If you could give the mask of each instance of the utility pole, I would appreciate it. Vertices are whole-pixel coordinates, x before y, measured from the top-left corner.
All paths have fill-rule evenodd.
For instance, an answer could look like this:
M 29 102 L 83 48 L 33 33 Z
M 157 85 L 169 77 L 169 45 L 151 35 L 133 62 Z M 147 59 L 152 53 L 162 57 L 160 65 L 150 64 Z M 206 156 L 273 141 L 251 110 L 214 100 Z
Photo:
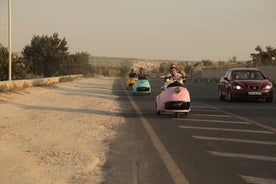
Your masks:
M 8 0 L 8 21 L 9 27 L 8 25 L 9 29 L 8 27 L 9 31 L 8 32 L 9 34 L 9 81 L 13 80 L 12 79 L 12 50 L 11 35 L 11 0 Z

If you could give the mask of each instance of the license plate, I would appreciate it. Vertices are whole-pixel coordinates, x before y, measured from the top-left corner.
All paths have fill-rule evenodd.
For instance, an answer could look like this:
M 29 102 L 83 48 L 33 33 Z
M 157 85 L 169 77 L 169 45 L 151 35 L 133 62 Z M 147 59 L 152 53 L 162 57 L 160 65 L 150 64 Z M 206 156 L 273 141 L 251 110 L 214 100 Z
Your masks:
M 248 95 L 262 95 L 262 93 L 260 92 L 248 92 Z

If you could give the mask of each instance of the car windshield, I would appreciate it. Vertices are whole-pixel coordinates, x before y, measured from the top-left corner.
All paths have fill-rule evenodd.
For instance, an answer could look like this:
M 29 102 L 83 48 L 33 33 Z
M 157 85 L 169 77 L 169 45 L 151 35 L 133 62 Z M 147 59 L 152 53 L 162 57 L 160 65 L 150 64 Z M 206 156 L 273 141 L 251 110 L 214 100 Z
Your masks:
M 264 80 L 265 78 L 265 76 L 259 71 L 233 71 L 232 74 L 232 79 L 237 80 Z

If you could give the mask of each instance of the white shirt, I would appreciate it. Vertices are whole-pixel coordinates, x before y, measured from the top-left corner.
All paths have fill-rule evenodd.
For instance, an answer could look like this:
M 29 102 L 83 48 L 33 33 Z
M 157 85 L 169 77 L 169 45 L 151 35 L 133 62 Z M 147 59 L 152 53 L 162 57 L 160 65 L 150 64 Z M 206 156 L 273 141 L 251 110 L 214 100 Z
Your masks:
M 178 73 L 174 76 L 173 76 L 170 74 L 169 74 L 165 77 L 169 78 L 165 81 L 164 87 L 166 87 L 170 84 L 176 81 L 177 81 L 182 84 L 183 84 L 183 81 L 182 74 Z

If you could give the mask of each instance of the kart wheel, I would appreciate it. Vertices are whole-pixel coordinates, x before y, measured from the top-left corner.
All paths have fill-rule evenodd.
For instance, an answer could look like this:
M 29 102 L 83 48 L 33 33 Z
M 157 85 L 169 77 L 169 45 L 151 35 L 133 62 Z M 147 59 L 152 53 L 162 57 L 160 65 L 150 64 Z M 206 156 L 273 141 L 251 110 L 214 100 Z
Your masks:
M 157 115 L 160 115 L 162 113 L 159 111 L 157 111 Z
M 175 118 L 180 118 L 180 113 L 179 112 L 175 112 Z

